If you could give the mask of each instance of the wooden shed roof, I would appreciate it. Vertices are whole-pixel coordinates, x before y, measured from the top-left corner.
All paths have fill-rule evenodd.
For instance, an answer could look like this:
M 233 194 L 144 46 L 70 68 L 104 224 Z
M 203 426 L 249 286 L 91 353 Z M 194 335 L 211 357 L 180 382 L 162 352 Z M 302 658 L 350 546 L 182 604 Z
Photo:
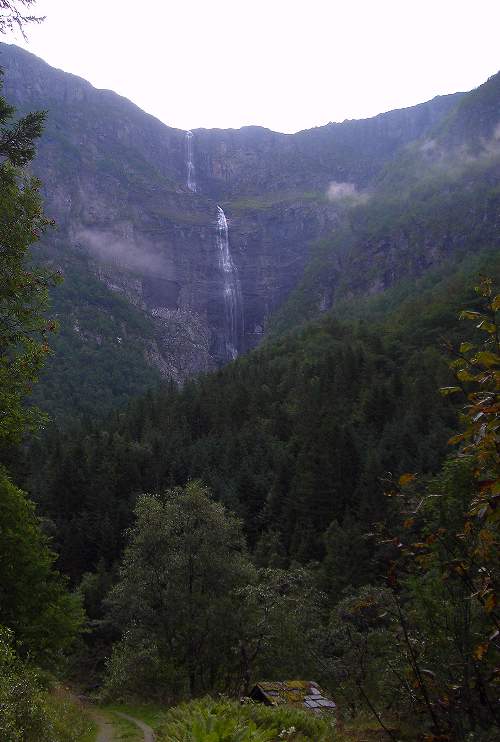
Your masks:
M 327 697 L 318 684 L 314 681 L 292 680 L 286 681 L 260 682 L 255 685 L 250 694 L 251 699 L 258 700 L 273 706 L 284 705 L 291 705 L 296 707 L 310 710 L 316 713 L 333 712 L 336 707 L 334 701 Z

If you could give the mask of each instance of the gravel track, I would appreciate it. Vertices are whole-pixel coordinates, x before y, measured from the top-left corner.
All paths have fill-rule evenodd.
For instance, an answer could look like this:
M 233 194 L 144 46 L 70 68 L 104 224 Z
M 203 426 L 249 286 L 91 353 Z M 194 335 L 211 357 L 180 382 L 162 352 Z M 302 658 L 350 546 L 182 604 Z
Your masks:
M 98 726 L 98 732 L 96 742 L 117 742 L 118 739 L 116 735 L 112 720 L 94 709 L 89 709 L 90 715 Z M 155 742 L 155 736 L 153 730 L 146 724 L 142 721 L 122 712 L 115 711 L 111 712 L 131 722 L 141 729 L 143 736 L 143 742 Z
M 122 712 L 114 711 L 115 714 L 133 723 L 141 729 L 143 733 L 144 737 L 144 742 L 155 742 L 155 736 L 153 730 L 146 724 L 142 721 L 137 719 Z

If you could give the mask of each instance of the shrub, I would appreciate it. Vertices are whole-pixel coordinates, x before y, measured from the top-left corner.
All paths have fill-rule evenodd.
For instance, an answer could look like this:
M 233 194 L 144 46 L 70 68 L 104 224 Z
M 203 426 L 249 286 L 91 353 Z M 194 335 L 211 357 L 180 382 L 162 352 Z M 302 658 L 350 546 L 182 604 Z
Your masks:
M 333 742 L 335 737 L 331 718 L 317 718 L 306 712 L 287 707 L 271 708 L 255 704 L 242 706 L 235 702 L 207 698 L 183 704 L 169 710 L 159 731 L 158 739 L 171 742 L 230 742 L 278 742 L 283 739 L 292 742 Z
M 11 632 L 0 626 L 0 742 L 67 742 L 76 742 L 89 732 L 92 726 L 79 707 L 67 695 L 50 693 L 47 678 L 36 669 L 21 661 L 15 654 L 11 645 Z

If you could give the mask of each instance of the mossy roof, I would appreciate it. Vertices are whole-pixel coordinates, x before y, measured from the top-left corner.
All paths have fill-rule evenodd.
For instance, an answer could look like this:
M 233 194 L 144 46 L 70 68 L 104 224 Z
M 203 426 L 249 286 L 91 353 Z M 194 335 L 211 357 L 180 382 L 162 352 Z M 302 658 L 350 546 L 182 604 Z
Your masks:
M 336 707 L 334 701 L 327 696 L 315 681 L 295 680 L 288 680 L 284 681 L 274 681 L 270 682 L 266 681 L 258 682 L 254 687 L 250 695 L 253 699 L 261 695 L 266 703 L 273 706 L 282 705 L 289 705 L 310 710 L 316 713 L 329 712 L 333 712 Z

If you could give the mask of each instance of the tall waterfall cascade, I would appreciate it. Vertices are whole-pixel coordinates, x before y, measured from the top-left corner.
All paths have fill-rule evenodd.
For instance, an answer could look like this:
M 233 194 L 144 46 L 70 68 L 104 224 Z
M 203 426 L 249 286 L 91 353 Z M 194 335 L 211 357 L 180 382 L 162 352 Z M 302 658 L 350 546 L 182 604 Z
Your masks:
M 219 253 L 219 262 L 223 277 L 223 291 L 226 323 L 225 348 L 227 358 L 234 360 L 238 354 L 239 339 L 243 336 L 244 326 L 242 295 L 236 267 L 233 261 L 230 250 L 228 223 L 223 209 L 217 204 L 217 245 Z
M 196 193 L 197 189 L 196 183 L 195 168 L 193 157 L 193 133 L 189 129 L 186 133 L 186 152 L 187 174 L 187 188 L 192 192 Z

